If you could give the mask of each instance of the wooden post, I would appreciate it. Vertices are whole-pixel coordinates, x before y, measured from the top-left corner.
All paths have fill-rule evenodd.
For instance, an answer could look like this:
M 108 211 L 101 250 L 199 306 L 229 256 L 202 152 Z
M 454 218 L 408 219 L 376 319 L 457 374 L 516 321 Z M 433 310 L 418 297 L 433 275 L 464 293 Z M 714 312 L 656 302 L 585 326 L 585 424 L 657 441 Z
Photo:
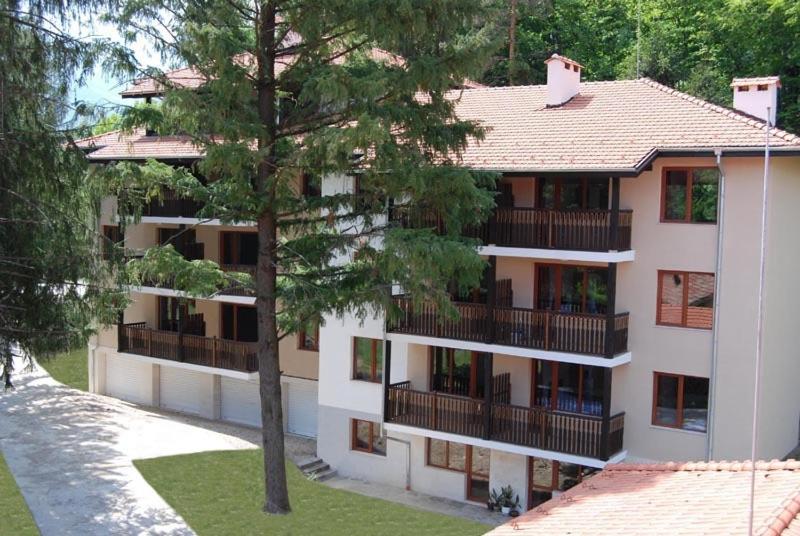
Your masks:
M 603 370 L 603 399 L 602 416 L 600 436 L 600 450 L 599 455 L 602 460 L 608 460 L 610 454 L 609 450 L 610 432 L 611 395 L 612 385 L 612 377 L 613 367 L 605 367 Z
M 613 357 L 616 351 L 615 344 L 615 303 L 616 285 L 617 263 L 609 263 L 607 271 L 607 304 L 604 347 L 605 357 L 609 358 Z
M 620 196 L 620 177 L 611 177 L 611 207 L 610 218 L 609 241 L 609 251 L 618 251 L 619 247 L 619 228 L 620 210 L 619 206 Z
M 496 293 L 496 256 L 489 256 L 489 260 L 488 269 L 484 271 L 484 284 L 487 289 L 487 294 L 486 317 L 487 323 L 485 335 L 485 342 L 490 344 L 495 342 L 495 315 Z
M 484 404 L 483 427 L 483 432 L 482 437 L 487 440 L 491 438 L 492 428 L 492 412 L 493 390 L 493 353 L 484 353 Z
M 178 361 L 183 361 L 183 339 L 184 319 L 183 317 L 181 304 L 180 302 L 176 310 L 177 314 L 177 325 L 178 329 L 177 340 L 176 356 Z
M 151 350 L 152 346 L 152 336 L 153 330 L 149 329 L 146 329 L 147 337 L 147 355 L 152 357 L 152 354 Z
M 215 335 L 212 339 L 212 367 L 218 367 L 218 341 Z M 245 364 L 245 370 L 246 368 L 246 362 Z
M 383 421 L 388 422 L 391 420 L 390 416 L 390 397 L 389 399 L 391 383 L 391 341 L 386 340 L 384 350 L 383 390 Z

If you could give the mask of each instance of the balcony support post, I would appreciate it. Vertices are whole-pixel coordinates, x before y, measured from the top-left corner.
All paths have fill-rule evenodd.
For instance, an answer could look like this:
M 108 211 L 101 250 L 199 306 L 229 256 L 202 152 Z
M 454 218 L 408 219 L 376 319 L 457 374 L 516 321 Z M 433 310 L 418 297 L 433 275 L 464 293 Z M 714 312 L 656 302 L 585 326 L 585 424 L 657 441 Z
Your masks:
M 617 267 L 617 263 L 609 263 L 607 270 L 607 304 L 605 330 L 604 343 L 604 353 L 606 358 L 612 358 L 616 352 L 615 343 L 615 314 L 616 309 L 615 304 Z
M 620 209 L 619 205 L 620 199 L 620 178 L 617 176 L 611 178 L 611 207 L 610 218 L 609 241 L 609 251 L 618 251 L 619 247 L 619 231 Z
M 495 319 L 496 289 L 496 256 L 489 256 L 487 269 L 484 272 L 484 284 L 487 290 L 486 323 L 485 342 L 490 344 L 495 342 Z
M 184 321 L 181 304 L 180 303 L 176 310 L 178 332 L 177 333 L 176 357 L 179 362 L 183 362 L 183 337 Z
M 492 412 L 493 390 L 493 353 L 484 353 L 484 403 L 483 426 L 483 439 L 490 440 L 492 433 Z
M 389 398 L 391 382 L 391 341 L 386 340 L 384 350 L 383 390 L 383 422 L 390 422 L 389 412 L 390 408 L 390 396 Z
M 600 443 L 599 458 L 607 461 L 610 455 L 609 449 L 610 433 L 611 398 L 612 382 L 612 377 L 613 367 L 605 367 L 603 370 L 603 399 Z

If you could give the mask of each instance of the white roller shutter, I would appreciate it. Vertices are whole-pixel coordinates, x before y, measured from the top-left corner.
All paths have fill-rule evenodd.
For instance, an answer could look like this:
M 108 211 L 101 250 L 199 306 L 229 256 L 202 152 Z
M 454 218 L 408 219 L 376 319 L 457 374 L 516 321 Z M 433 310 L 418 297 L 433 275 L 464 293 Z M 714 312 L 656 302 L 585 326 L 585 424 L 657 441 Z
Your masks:
M 259 390 L 259 383 L 229 378 L 221 377 L 221 419 L 245 425 L 260 427 L 261 421 Z
M 106 393 L 110 396 L 132 402 L 146 405 L 152 403 L 152 365 L 124 357 L 109 355 L 106 361 Z
M 318 391 L 317 382 L 310 381 L 306 382 L 294 382 L 285 384 L 287 391 L 287 429 L 289 433 L 309 437 L 316 437 L 317 433 L 317 425 Z
M 161 386 L 160 398 L 161 406 L 168 409 L 210 417 L 213 416 L 213 390 L 212 386 L 213 378 L 211 374 L 190 371 L 174 367 L 162 366 L 160 374 Z

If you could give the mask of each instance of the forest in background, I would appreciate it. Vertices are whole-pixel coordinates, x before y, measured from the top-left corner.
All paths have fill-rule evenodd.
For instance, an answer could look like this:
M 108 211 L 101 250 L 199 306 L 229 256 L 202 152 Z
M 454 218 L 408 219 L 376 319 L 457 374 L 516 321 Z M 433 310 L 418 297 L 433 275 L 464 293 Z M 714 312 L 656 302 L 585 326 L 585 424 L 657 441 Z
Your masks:
M 800 132 L 800 0 L 509 0 L 509 38 L 514 35 L 513 59 L 509 60 L 510 40 L 486 72 L 482 81 L 492 86 L 546 83 L 545 59 L 556 52 L 583 64 L 583 79 L 590 81 L 636 78 L 637 74 L 637 26 L 640 34 L 638 53 L 639 75 L 724 106 L 732 104 L 731 80 L 735 77 L 780 75 L 782 86 L 778 111 L 778 126 L 794 132 Z

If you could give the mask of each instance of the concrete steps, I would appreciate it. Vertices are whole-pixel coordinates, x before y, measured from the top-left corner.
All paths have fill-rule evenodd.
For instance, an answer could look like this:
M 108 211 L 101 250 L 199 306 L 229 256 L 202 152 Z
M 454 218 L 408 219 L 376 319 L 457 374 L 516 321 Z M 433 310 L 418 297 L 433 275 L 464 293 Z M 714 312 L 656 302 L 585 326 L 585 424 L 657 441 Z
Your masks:
M 332 478 L 337 475 L 336 470 L 331 468 L 324 460 L 317 458 L 312 458 L 305 460 L 301 460 L 297 465 L 307 478 L 318 481 L 324 481 Z

